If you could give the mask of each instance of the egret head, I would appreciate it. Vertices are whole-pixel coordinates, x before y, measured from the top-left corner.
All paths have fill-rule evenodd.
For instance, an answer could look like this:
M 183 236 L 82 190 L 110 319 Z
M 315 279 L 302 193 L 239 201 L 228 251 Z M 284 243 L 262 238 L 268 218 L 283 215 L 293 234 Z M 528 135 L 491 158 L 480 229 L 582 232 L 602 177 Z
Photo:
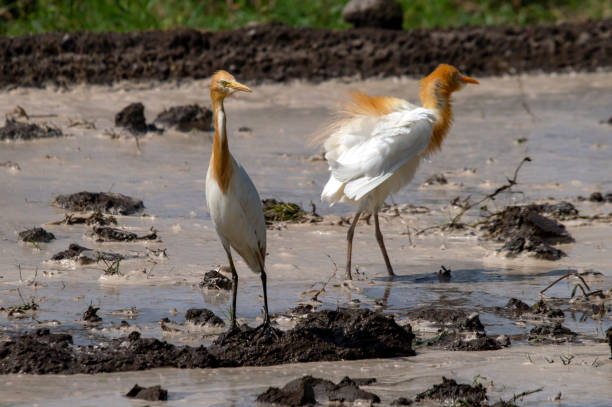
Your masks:
M 421 80 L 422 87 L 426 88 L 433 85 L 436 91 L 449 94 L 459 90 L 467 84 L 480 84 L 477 80 L 460 73 L 458 69 L 453 66 L 445 64 L 441 64 L 429 75 Z
M 214 95 L 222 99 L 228 96 L 237 91 L 252 92 L 252 90 L 246 86 L 236 81 L 232 75 L 226 71 L 221 70 L 216 72 L 212 79 L 211 83 L 210 88 L 211 95 Z

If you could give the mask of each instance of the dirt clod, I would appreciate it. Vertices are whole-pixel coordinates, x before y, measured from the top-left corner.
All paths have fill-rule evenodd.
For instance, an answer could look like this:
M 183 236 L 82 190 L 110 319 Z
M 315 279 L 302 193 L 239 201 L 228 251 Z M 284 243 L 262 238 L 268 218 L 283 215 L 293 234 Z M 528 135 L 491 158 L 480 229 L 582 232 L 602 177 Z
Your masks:
M 72 211 L 98 211 L 104 213 L 108 213 L 116 215 L 131 215 L 143 209 L 144 207 L 142 200 L 138 200 L 128 196 L 118 193 L 97 192 L 97 193 L 85 191 L 68 195 L 58 195 L 53 199 L 54 204 L 64 209 Z
M 211 270 L 206 272 L 202 280 L 199 284 L 200 288 L 204 288 L 216 290 L 231 290 L 232 286 L 232 281 L 216 270 Z
M 193 308 L 187 310 L 185 316 L 186 321 L 195 324 L 200 325 L 223 326 L 225 325 L 224 321 L 213 313 L 213 312 L 207 309 L 197 309 Z
M 365 309 L 354 310 L 340 309 L 335 311 L 325 310 L 311 313 L 306 316 L 292 329 L 285 332 L 271 328 L 267 335 L 262 329 L 253 329 L 243 326 L 220 336 L 209 350 L 228 366 L 260 366 L 311 361 L 323 361 L 350 360 L 415 355 L 411 345 L 413 336 L 410 325 L 404 328 L 397 325 L 393 319 Z
M 485 406 L 487 405 L 487 390 L 479 383 L 474 385 L 464 384 L 458 384 L 455 380 L 444 377 L 442 379 L 442 383 L 434 385 L 429 389 L 417 395 L 415 399 L 417 402 L 428 399 L 436 400 L 446 403 L 454 404 L 461 400 L 465 402 L 464 404 L 476 407 Z
M 282 389 L 271 387 L 257 397 L 256 401 L 262 403 L 268 403 L 289 406 L 299 406 L 310 405 L 318 403 L 332 402 L 336 403 L 353 402 L 357 400 L 364 400 L 373 403 L 379 403 L 380 399 L 377 395 L 363 390 L 358 387 L 361 385 L 368 384 L 372 381 L 365 381 L 361 379 L 352 379 L 348 377 L 343 378 L 337 385 L 330 381 L 310 376 L 304 376 L 289 382 Z
M 448 184 L 448 181 L 444 174 L 440 173 L 441 174 L 435 174 L 431 176 L 426 180 L 424 184 L 427 185 L 433 185 L 435 184 L 444 185 Z
M 55 225 L 64 224 L 68 225 L 79 224 L 93 225 L 106 226 L 111 224 L 116 225 L 117 221 L 115 217 L 111 216 L 107 216 L 103 215 L 100 211 L 97 211 L 88 216 L 77 216 L 70 214 L 66 214 L 63 220 L 50 223 Z
M 116 242 L 121 241 L 126 242 L 142 240 L 157 240 L 158 236 L 155 230 L 152 230 L 148 235 L 139 236 L 135 233 L 129 232 L 124 230 L 106 226 L 95 226 L 92 231 L 92 235 L 97 242 Z
M 212 129 L 212 119 L 213 115 L 211 110 L 193 103 L 192 105 L 176 106 L 169 108 L 158 115 L 154 122 L 170 127 L 174 127 L 178 130 L 184 132 L 188 132 L 195 129 L 196 130 L 207 131 Z
M 4 127 L 0 127 L 0 141 L 13 140 L 31 140 L 43 138 L 61 137 L 65 134 L 58 128 L 45 125 L 42 126 L 34 123 L 24 123 L 13 119 L 7 118 Z
M 124 258 L 122 255 L 116 253 L 95 251 L 91 249 L 81 246 L 75 243 L 69 245 L 68 249 L 57 253 L 52 256 L 50 260 L 57 261 L 72 260 L 82 265 L 96 263 L 101 260 L 104 260 L 110 262 L 115 262 Z
M 612 327 L 611 327 L 607 329 L 606 334 L 608 343 L 610 347 L 610 350 L 611 354 L 610 359 L 612 359 Z
M 56 238 L 52 233 L 51 233 L 40 227 L 36 227 L 31 229 L 20 232 L 18 236 L 21 241 L 28 242 L 38 242 L 36 243 L 42 242 L 46 243 Z
M 119 112 L 115 116 L 115 126 L 119 127 L 123 127 L 131 131 L 143 133 L 147 131 L 147 126 L 144 114 L 144 105 L 141 103 L 132 103 L 124 108 Z
M 530 331 L 528 339 L 530 342 L 539 343 L 550 343 L 573 342 L 578 334 L 563 326 L 560 322 L 550 324 L 545 324 L 535 327 Z
M 523 252 L 532 253 L 535 257 L 550 260 L 557 260 L 565 255 L 564 252 L 551 246 L 553 244 L 575 242 L 562 224 L 539 213 L 537 209 L 531 206 L 508 206 L 501 212 L 491 219 L 484 227 L 488 233 L 487 237 L 505 242 L 502 248 L 510 257 Z
M 137 384 L 136 383 L 133 387 L 125 396 L 129 398 L 133 398 L 145 400 L 150 401 L 163 401 L 167 400 L 168 396 L 168 392 L 159 385 L 148 387 L 142 387 Z
M 102 319 L 97 313 L 99 309 L 99 307 L 94 307 L 94 306 L 90 304 L 86 311 L 83 313 L 82 320 L 89 323 L 97 323 L 101 321 L 102 321 Z
M 404 397 L 400 397 L 392 402 L 391 405 L 392 406 L 408 406 L 413 404 L 413 400 Z

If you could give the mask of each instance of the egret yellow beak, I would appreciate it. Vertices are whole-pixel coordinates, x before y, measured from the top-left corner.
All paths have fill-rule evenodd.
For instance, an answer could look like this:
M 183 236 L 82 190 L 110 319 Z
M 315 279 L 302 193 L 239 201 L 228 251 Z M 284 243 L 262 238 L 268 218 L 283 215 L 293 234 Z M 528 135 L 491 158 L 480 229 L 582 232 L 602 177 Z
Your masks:
M 233 82 L 229 82 L 226 86 L 233 89 L 238 90 L 236 91 L 252 92 L 252 90 L 248 87 L 238 82 L 234 81 Z
M 463 83 L 479 84 L 479 83 L 476 79 L 463 75 L 462 75 L 460 79 Z

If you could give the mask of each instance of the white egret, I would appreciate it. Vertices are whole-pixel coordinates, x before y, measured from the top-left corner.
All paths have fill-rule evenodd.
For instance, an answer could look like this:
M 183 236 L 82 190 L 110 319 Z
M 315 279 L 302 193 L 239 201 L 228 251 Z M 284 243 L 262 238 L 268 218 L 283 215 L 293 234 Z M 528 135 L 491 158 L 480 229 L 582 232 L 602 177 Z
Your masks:
M 331 175 L 322 192 L 321 198 L 330 202 L 347 202 L 357 206 L 356 213 L 347 234 L 346 278 L 351 279 L 351 263 L 353 234 L 361 214 L 366 211 L 374 215 L 375 235 L 384 259 L 388 274 L 394 274 L 385 246 L 379 223 L 378 211 L 389 194 L 397 191 L 412 180 L 421 160 L 439 149 L 452 123 L 451 94 L 469 83 L 478 85 L 478 81 L 462 74 L 453 66 L 442 64 L 421 81 L 420 97 L 424 107 L 417 107 L 402 99 L 390 97 L 374 97 L 361 93 L 354 93 L 331 127 L 324 145 Z
M 238 278 L 231 252 L 232 248 L 241 256 L 252 271 L 260 274 L 263 289 L 264 303 L 264 320 L 263 327 L 268 327 L 270 323 L 268 308 L 265 265 L 266 245 L 266 229 L 261 200 L 255 186 L 242 166 L 234 159 L 229 150 L 226 128 L 226 119 L 223 103 L 225 98 L 236 91 L 252 92 L 248 87 L 237 82 L 232 75 L 224 71 L 219 71 L 213 76 L 210 87 L 210 91 L 214 112 L 215 130 L 212 153 L 206 179 L 206 196 L 208 208 L 220 240 L 227 255 L 232 275 L 233 286 L 232 291 L 231 329 L 236 328 L 236 309 Z

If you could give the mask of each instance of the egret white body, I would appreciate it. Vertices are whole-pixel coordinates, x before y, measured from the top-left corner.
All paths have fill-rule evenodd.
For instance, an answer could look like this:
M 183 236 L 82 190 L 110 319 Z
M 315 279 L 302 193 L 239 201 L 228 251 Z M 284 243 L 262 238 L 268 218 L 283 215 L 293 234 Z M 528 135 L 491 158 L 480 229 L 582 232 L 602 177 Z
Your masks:
M 224 98 L 236 90 L 250 92 L 250 88 L 238 83 L 228 72 L 220 71 L 213 77 L 211 84 L 211 97 L 213 104 L 215 123 L 215 133 L 212 153 L 206 180 L 206 196 L 208 208 L 217 233 L 226 252 L 233 280 L 232 299 L 232 328 L 236 326 L 236 306 L 238 277 L 232 258 L 231 249 L 235 250 L 244 260 L 250 269 L 261 276 L 264 298 L 264 326 L 269 326 L 265 264 L 266 244 L 266 229 L 261 200 L 253 183 L 244 169 L 234 158 L 229 151 L 226 129 L 226 118 L 223 105 Z
M 346 278 L 351 280 L 351 262 L 353 233 L 362 211 L 373 213 L 376 235 L 389 275 L 394 275 L 386 250 L 379 224 L 378 211 L 389 194 L 396 192 L 412 180 L 422 159 L 439 148 L 452 122 L 452 111 L 450 95 L 467 83 L 479 83 L 474 79 L 463 75 L 454 67 L 442 64 L 431 74 L 422 80 L 421 98 L 424 107 L 418 107 L 398 98 L 384 97 L 372 97 L 362 93 L 353 94 L 351 102 L 347 104 L 338 121 L 333 124 L 324 145 L 331 175 L 322 192 L 321 198 L 333 204 L 337 202 L 346 202 L 357 206 L 356 214 L 347 234 L 347 251 Z

